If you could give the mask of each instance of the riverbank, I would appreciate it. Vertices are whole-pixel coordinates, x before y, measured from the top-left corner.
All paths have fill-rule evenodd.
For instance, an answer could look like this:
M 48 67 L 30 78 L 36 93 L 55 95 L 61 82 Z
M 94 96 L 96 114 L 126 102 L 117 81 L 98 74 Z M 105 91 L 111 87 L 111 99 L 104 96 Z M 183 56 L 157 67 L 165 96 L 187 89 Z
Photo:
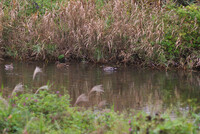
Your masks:
M 118 0 L 102 1 L 64 1 L 60 0 L 52 2 L 38 0 L 26 2 L 18 1 L 2 1 L 0 7 L 0 42 L 3 58 L 8 57 L 20 60 L 36 60 L 53 61 L 64 58 L 68 60 L 82 60 L 97 63 L 110 63 L 135 64 L 144 66 L 168 68 L 173 67 L 187 69 L 200 69 L 200 27 L 200 17 L 199 6 L 192 4 L 186 7 L 180 6 L 179 7 L 172 3 L 159 7 L 145 3 L 132 3 L 128 0 L 122 1 Z
M 79 97 L 79 101 L 74 107 L 70 105 L 70 99 L 68 94 L 63 95 L 57 91 L 55 92 L 43 90 L 45 91 L 38 90 L 34 93 L 24 93 L 20 95 L 15 89 L 12 94 L 6 98 L 0 97 L 0 133 L 21 133 L 25 134 L 32 133 L 88 133 L 92 134 L 111 133 L 122 133 L 131 134 L 135 133 L 142 134 L 152 133 L 161 134 L 166 133 L 175 134 L 177 133 L 182 134 L 191 133 L 196 134 L 200 132 L 199 127 L 200 120 L 200 116 L 195 113 L 195 106 L 193 111 L 178 111 L 172 114 L 177 116 L 175 118 L 170 117 L 170 110 L 164 113 L 148 114 L 141 111 L 133 111 L 121 113 L 116 112 L 112 109 L 102 109 L 98 107 L 86 109 L 87 108 L 80 107 L 78 103 L 85 103 Z

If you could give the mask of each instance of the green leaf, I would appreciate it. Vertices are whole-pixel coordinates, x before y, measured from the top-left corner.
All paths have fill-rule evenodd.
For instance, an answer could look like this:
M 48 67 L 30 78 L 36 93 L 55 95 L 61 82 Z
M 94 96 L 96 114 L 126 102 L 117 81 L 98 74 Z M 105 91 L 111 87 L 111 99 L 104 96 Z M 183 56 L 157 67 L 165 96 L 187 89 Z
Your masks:
M 63 53 L 62 55 L 59 55 L 58 58 L 59 60 L 64 58 L 64 57 Z

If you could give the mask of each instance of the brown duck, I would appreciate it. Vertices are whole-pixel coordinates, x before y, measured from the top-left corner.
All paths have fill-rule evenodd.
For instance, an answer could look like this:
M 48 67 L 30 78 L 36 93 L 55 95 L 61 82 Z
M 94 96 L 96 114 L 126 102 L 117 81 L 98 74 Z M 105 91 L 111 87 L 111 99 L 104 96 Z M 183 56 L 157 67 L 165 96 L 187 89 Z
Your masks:
M 58 61 L 55 63 L 57 68 L 60 69 L 62 69 L 68 67 L 69 65 L 65 63 L 61 63 Z

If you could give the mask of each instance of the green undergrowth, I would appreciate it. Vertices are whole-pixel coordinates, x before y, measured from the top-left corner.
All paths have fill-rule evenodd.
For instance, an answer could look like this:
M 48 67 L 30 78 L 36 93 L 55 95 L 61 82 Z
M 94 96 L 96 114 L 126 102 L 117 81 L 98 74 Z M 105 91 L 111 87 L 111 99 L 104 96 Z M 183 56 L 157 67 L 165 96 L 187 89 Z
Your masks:
M 95 62 L 107 63 L 109 62 L 133 64 L 138 64 L 154 66 L 160 66 L 165 68 L 174 67 L 189 69 L 200 69 L 200 14 L 198 2 L 193 5 L 194 0 L 183 0 L 177 1 L 179 4 L 174 3 L 171 1 L 164 3 L 160 6 L 154 1 L 144 3 L 142 0 L 137 1 L 133 4 L 130 0 L 98 0 L 96 1 L 90 0 L 27 0 L 23 1 L 17 0 L 3 0 L 0 5 L 0 39 L 1 51 L 4 51 L 4 57 L 11 57 L 15 59 L 44 60 L 56 60 L 61 54 L 67 59 L 80 59 Z
M 14 95 L 4 100 L 1 96 L 0 105 L 0 133 L 7 134 L 15 133 L 15 134 L 19 133 L 28 134 L 28 133 L 35 134 L 41 133 L 42 134 L 46 133 L 53 134 L 60 134 L 66 133 L 75 134 L 85 133 L 96 134 L 105 133 L 109 134 L 113 133 L 126 134 L 188 134 L 196 134 L 200 132 L 199 127 L 200 122 L 200 118 L 199 114 L 192 112 L 186 113 L 188 112 L 183 113 L 179 112 L 176 116 L 176 118 L 172 118 L 169 113 L 165 113 L 153 115 L 149 115 L 142 111 L 133 111 L 128 113 L 126 112 L 118 113 L 111 109 L 98 109 L 94 110 L 90 109 L 86 109 L 82 107 L 72 107 L 70 104 L 70 100 L 69 95 L 63 95 L 44 90 L 46 91 L 40 91 L 36 94 L 29 94 L 31 93 L 22 94 L 18 96 Z
M 191 5 L 186 7 L 181 7 L 173 8 L 175 7 L 171 4 L 168 8 L 168 10 L 172 11 L 171 17 L 167 16 L 164 21 L 167 21 L 166 25 L 164 37 L 160 44 L 164 51 L 166 60 L 170 60 L 175 61 L 183 66 L 186 65 L 187 69 L 188 68 L 198 67 L 198 60 L 200 56 L 199 54 L 200 48 L 200 36 L 199 38 L 200 32 L 200 9 L 199 7 L 195 5 Z M 173 18 L 173 17 L 177 17 L 177 20 Z

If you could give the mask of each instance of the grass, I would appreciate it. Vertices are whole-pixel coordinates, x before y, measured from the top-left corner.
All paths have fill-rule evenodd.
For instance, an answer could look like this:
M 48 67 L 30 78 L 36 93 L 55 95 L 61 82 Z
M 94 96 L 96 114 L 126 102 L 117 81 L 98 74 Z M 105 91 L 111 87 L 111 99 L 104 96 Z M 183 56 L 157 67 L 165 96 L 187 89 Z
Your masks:
M 199 56 L 199 43 L 199 24 L 200 20 L 199 15 L 199 6 L 192 4 L 188 6 L 179 6 L 170 2 L 166 5 L 162 5 L 162 9 L 158 4 L 151 4 L 147 2 L 138 1 L 132 4 L 130 0 L 111 0 L 107 1 L 99 0 L 98 1 L 88 0 L 65 1 L 59 0 L 52 1 L 44 0 L 36 0 L 26 1 L 12 0 L 8 1 L 2 0 L 0 7 L 1 12 L 0 17 L 0 44 L 2 49 L 5 53 L 3 55 L 17 59 L 42 60 L 48 61 L 55 60 L 62 55 L 68 59 L 80 59 L 95 62 L 107 63 L 110 62 L 132 64 L 138 64 L 146 66 L 158 66 L 166 68 L 173 67 L 178 67 L 188 69 L 200 69 Z
M 135 111 L 118 113 L 111 109 L 100 109 L 92 110 L 91 108 L 87 109 L 78 106 L 74 107 L 70 105 L 70 98 L 68 94 L 62 95 L 58 92 L 54 92 L 46 90 L 40 90 L 37 94 L 27 93 L 15 95 L 6 99 L 1 98 L 0 103 L 0 133 L 24 133 L 22 134 L 35 133 L 88 133 L 92 134 L 111 133 L 144 134 L 150 133 L 161 134 L 175 134 L 198 133 L 200 132 L 199 128 L 200 118 L 199 114 L 192 112 L 180 112 L 176 116 L 176 118 L 171 118 L 170 112 L 162 113 L 157 113 L 154 115 L 148 115 L 147 113 L 140 111 Z

